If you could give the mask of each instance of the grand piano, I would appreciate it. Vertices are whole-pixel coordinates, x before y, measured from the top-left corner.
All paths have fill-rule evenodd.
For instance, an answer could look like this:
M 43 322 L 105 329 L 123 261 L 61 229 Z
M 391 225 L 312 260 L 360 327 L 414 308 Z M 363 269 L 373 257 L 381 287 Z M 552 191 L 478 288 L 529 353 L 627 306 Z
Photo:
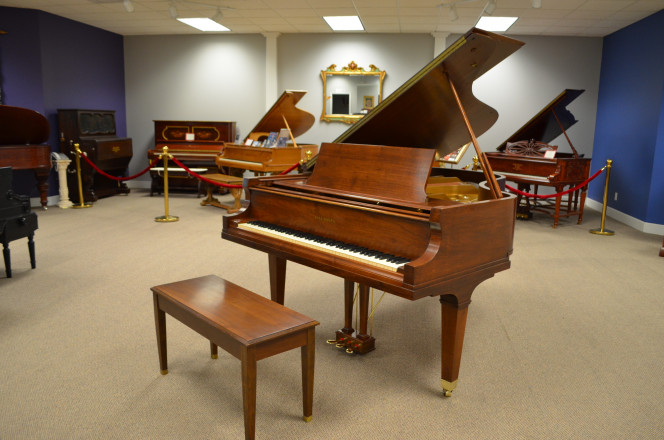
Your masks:
M 50 133 L 50 129 L 48 121 L 44 116 L 37 112 L 29 109 L 5 105 L 0 105 L 0 167 L 10 167 L 14 170 L 30 170 L 34 172 L 42 206 L 46 210 L 48 193 L 48 179 L 51 168 L 51 150 L 49 145 L 42 144 L 48 140 Z
M 109 110 L 58 109 L 58 120 L 60 136 L 60 151 L 68 155 L 72 161 L 68 168 L 67 178 L 70 197 L 74 203 L 82 203 L 78 189 L 78 182 L 75 157 L 75 144 L 79 144 L 79 148 L 99 169 L 112 176 L 119 177 L 124 175 L 133 156 L 132 139 L 117 136 L 116 130 L 115 111 Z M 85 202 L 96 202 L 98 198 L 121 194 L 126 194 L 130 191 L 126 184 L 100 174 L 81 157 L 81 181 L 83 198 Z
M 315 117 L 311 114 L 296 107 L 296 105 L 306 93 L 305 91 L 286 90 L 282 94 L 251 131 L 245 139 L 244 144 L 226 143 L 223 153 L 216 158 L 216 162 L 219 168 L 227 168 L 252 171 L 256 174 L 276 173 L 284 171 L 302 161 L 306 161 L 318 152 L 318 146 L 310 144 L 296 144 L 294 139 L 309 130 L 314 123 Z M 270 133 L 278 133 L 282 129 L 289 130 L 292 143 L 286 146 L 269 148 L 247 144 L 254 141 L 260 143 L 267 139 Z
M 154 120 L 155 148 L 148 150 L 147 155 L 150 162 L 162 154 L 164 145 L 168 147 L 168 152 L 185 165 L 201 174 L 211 170 L 216 172 L 215 158 L 223 151 L 225 143 L 234 141 L 236 136 L 236 121 L 200 121 L 178 120 Z M 185 190 L 194 188 L 198 189 L 199 180 L 189 175 L 183 170 L 177 170 L 174 164 L 172 170 L 169 163 L 169 188 Z M 161 193 L 163 186 L 163 168 L 156 166 L 151 171 L 152 180 L 151 195 L 155 192 Z
M 334 342 L 348 351 L 364 353 L 375 348 L 374 338 L 367 331 L 370 287 L 410 300 L 438 297 L 441 305 L 441 384 L 447 397 L 457 385 L 468 308 L 472 292 L 481 282 L 510 267 L 514 228 L 515 197 L 503 191 L 504 181 L 493 175 L 477 144 L 476 136 L 488 130 L 498 118 L 497 111 L 473 97 L 472 82 L 523 45 L 520 41 L 476 29 L 472 29 L 381 103 L 370 113 L 333 142 L 323 144 L 309 171 L 295 175 L 257 177 L 246 181 L 249 198 L 248 207 L 239 214 L 224 217 L 222 238 L 268 253 L 271 299 L 283 305 L 286 262 L 290 260 L 344 278 L 344 327 L 338 331 Z M 472 140 L 484 169 L 479 172 L 433 167 L 436 150 L 443 156 L 465 144 Z M 359 329 L 352 328 L 352 309 L 355 283 L 358 287 Z
M 507 180 L 517 183 L 519 191 L 529 192 L 532 185 L 536 194 L 539 186 L 553 187 L 558 194 L 585 181 L 589 175 L 591 159 L 579 155 L 565 131 L 578 121 L 566 107 L 584 91 L 582 90 L 566 89 L 555 98 L 528 122 L 498 147 L 496 152 L 485 153 L 493 170 L 505 176 Z M 545 199 L 540 200 L 517 196 L 517 217 L 522 218 L 531 218 L 533 210 L 553 216 L 553 228 L 557 227 L 560 217 L 578 216 L 578 224 L 582 223 L 587 186 L 568 195 L 566 205 L 561 213 L 562 196 L 557 196 L 553 203 Z M 563 133 L 573 153 L 558 152 L 556 147 L 548 144 L 556 138 Z

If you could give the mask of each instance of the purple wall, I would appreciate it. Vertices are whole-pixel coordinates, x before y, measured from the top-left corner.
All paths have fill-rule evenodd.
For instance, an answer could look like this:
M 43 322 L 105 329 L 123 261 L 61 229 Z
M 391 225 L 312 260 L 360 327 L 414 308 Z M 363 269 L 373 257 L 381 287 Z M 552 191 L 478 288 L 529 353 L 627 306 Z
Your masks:
M 37 10 L 0 7 L 0 28 L 8 33 L 0 37 L 0 56 L 4 104 L 29 108 L 44 114 L 51 125 L 49 144 L 54 152 L 58 150 L 57 108 L 74 108 L 116 110 L 117 136 L 126 136 L 123 40 L 122 36 Z M 14 186 L 16 191 L 34 197 L 38 195 L 31 172 L 15 173 Z M 57 179 L 53 171 L 50 181 L 49 195 L 58 194 Z
M 603 167 L 608 159 L 613 160 L 608 198 L 608 206 L 647 223 L 664 224 L 664 120 L 664 59 L 661 55 L 664 44 L 664 11 L 661 11 L 604 38 L 593 157 L 593 170 Z M 596 184 L 589 187 L 589 198 L 602 201 L 604 184 Z M 613 200 L 617 191 L 619 200 Z

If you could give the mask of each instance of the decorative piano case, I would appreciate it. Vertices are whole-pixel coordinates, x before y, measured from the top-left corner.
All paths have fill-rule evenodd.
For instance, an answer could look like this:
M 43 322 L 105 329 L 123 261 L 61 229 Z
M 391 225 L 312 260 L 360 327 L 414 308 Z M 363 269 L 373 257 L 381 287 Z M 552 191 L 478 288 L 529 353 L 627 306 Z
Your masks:
M 170 153 L 189 168 L 204 168 L 213 173 L 217 172 L 215 158 L 222 153 L 225 143 L 234 141 L 236 134 L 236 121 L 196 121 L 154 120 L 155 138 L 155 148 L 148 151 L 148 160 L 151 161 L 158 157 L 163 151 L 163 147 L 167 146 Z M 198 179 L 189 176 L 183 172 L 169 174 L 169 190 L 199 190 Z M 152 181 L 151 194 L 155 192 L 160 193 L 163 186 L 163 176 L 161 172 L 151 171 Z M 170 162 L 169 167 L 177 168 L 176 163 Z M 163 167 L 163 162 L 156 165 L 158 167 Z
M 68 183 L 70 199 L 75 203 L 80 203 L 75 156 L 76 156 L 74 144 L 78 143 L 82 152 L 100 169 L 110 175 L 119 177 L 125 175 L 129 163 L 133 155 L 132 138 L 120 138 L 116 136 L 115 111 L 104 110 L 58 109 L 58 119 L 60 138 L 60 151 L 69 156 L 72 160 L 68 170 Z M 81 178 L 84 202 L 95 202 L 98 198 L 130 192 L 125 183 L 100 175 L 89 165 L 85 159 L 81 157 Z

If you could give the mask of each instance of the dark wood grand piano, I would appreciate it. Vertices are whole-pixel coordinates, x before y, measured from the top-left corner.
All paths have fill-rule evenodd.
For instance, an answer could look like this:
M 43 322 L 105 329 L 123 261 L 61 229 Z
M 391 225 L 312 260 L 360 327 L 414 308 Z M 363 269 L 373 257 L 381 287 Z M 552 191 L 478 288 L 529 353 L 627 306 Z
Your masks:
M 154 120 L 155 138 L 155 148 L 147 151 L 148 159 L 151 162 L 162 154 L 164 145 L 168 147 L 168 152 L 189 168 L 200 169 L 196 171 L 202 174 L 206 172 L 201 170 L 216 171 L 217 167 L 215 159 L 223 151 L 225 143 L 234 141 L 236 136 L 236 121 L 196 121 Z M 174 164 L 169 164 L 169 189 L 198 189 L 199 180 L 182 171 L 174 171 L 170 169 L 171 165 L 175 168 Z M 156 169 L 151 171 L 152 181 L 151 194 L 156 191 L 160 193 L 163 187 L 163 174 L 158 171 L 161 164 L 156 164 Z
M 242 213 L 225 217 L 221 237 L 268 253 L 272 300 L 284 304 L 286 260 L 290 260 L 344 278 L 344 322 L 334 341 L 348 351 L 363 353 L 374 349 L 374 338 L 366 333 L 370 287 L 410 300 L 438 296 L 441 306 L 442 331 L 441 360 L 441 383 L 446 395 L 450 395 L 457 383 L 468 308 L 472 292 L 481 282 L 510 267 L 514 228 L 515 197 L 504 192 L 487 163 L 483 172 L 433 168 L 436 150 L 443 156 L 472 140 L 478 151 L 476 136 L 488 130 L 497 119 L 497 111 L 473 97 L 472 82 L 522 46 L 522 42 L 473 28 L 382 102 L 368 115 L 332 143 L 323 143 L 312 171 L 296 175 L 259 177 L 247 180 L 250 204 Z M 357 282 L 359 293 L 359 329 L 352 328 L 353 291 Z
M 243 144 L 227 143 L 222 154 L 215 159 L 219 168 L 227 168 L 252 171 L 257 174 L 276 173 L 284 171 L 301 161 L 307 160 L 318 152 L 318 145 L 291 143 L 287 146 L 269 148 L 246 145 L 247 141 L 263 142 L 271 132 L 277 133 L 282 129 L 290 129 L 292 139 L 303 134 L 311 128 L 315 121 L 315 117 L 311 114 L 296 107 L 296 105 L 307 92 L 301 91 L 286 90 L 278 99 L 247 136 Z
M 44 116 L 37 112 L 29 109 L 5 105 L 0 105 L 0 167 L 10 167 L 14 170 L 33 170 L 37 183 L 42 207 L 46 210 L 48 193 L 48 179 L 51 168 L 51 150 L 49 145 L 42 144 L 48 140 L 50 133 L 50 129 L 48 121 Z
M 79 200 L 78 181 L 75 162 L 76 154 L 74 145 L 78 143 L 80 149 L 99 169 L 112 176 L 119 177 L 124 175 L 133 156 L 132 139 L 117 137 L 116 132 L 115 110 L 58 109 L 58 120 L 60 136 L 60 151 L 68 155 L 72 161 L 68 168 L 67 178 L 70 196 L 73 203 L 83 203 Z M 81 157 L 81 181 L 83 198 L 85 202 L 96 202 L 98 198 L 121 194 L 126 194 L 130 191 L 124 182 L 114 180 L 100 174 Z
M 517 183 L 519 191 L 528 192 L 532 185 L 536 194 L 539 186 L 549 186 L 554 188 L 556 193 L 562 192 L 567 188 L 575 187 L 586 180 L 589 175 L 591 159 L 578 154 L 566 132 L 577 120 L 566 107 L 584 91 L 581 90 L 566 89 L 535 116 L 497 148 L 498 152 L 487 152 L 487 158 L 493 170 L 505 176 L 507 180 Z M 554 203 L 544 200 L 517 197 L 517 215 L 521 218 L 530 218 L 533 211 L 543 212 L 552 216 L 554 220 L 553 227 L 557 227 L 560 217 L 578 216 L 578 224 L 582 223 L 587 186 L 568 195 L 566 205 L 561 213 L 562 196 L 555 197 Z M 556 147 L 548 144 L 556 138 L 563 133 L 573 153 L 558 152 Z M 555 153 L 555 157 L 546 157 L 546 151 Z

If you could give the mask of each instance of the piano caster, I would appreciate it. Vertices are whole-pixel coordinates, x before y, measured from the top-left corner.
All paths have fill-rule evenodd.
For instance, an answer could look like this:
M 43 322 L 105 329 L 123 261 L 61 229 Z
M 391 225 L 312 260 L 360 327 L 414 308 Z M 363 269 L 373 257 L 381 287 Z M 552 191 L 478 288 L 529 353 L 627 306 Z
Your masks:
M 441 385 L 443 389 L 443 396 L 446 397 L 451 397 L 452 395 L 452 391 L 456 388 L 457 384 L 457 381 L 451 382 L 449 382 L 443 379 L 441 379 Z

